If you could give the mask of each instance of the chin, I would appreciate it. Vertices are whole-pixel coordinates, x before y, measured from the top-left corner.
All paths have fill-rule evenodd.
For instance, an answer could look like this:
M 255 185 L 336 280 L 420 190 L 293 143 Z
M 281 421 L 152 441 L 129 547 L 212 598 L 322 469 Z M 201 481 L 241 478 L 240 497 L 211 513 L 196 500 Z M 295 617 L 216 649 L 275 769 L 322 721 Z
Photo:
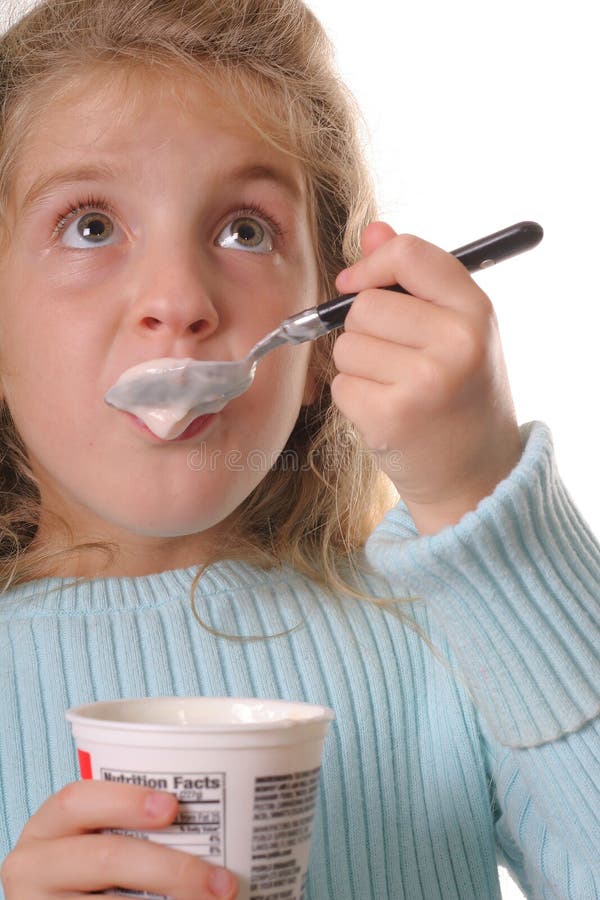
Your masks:
M 182 508 L 166 500 L 153 509 L 136 507 L 134 516 L 131 507 L 122 511 L 111 509 L 102 517 L 120 530 L 134 536 L 145 538 L 166 539 L 187 538 L 207 532 L 219 525 L 237 507 L 237 502 L 225 509 L 221 503 L 216 509 L 201 500 L 191 508 L 189 502 Z
M 165 539 L 191 537 L 207 531 L 218 524 L 219 520 L 215 521 L 204 517 L 200 519 L 196 516 L 188 518 L 178 517 L 171 517 L 162 515 L 155 522 L 151 519 L 142 521 L 138 518 L 134 521 L 129 520 L 115 522 L 118 526 L 132 535 L 148 538 Z

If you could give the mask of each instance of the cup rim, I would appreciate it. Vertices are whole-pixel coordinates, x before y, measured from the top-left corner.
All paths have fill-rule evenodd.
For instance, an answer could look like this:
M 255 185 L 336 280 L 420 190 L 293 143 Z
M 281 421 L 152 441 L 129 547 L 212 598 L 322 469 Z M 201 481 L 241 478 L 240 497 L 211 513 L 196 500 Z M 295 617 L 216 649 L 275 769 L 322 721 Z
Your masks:
M 71 724 L 102 729 L 144 732 L 164 732 L 175 731 L 180 733 L 207 732 L 224 732 L 263 731 L 306 726 L 332 721 L 335 717 L 334 711 L 328 707 L 303 701 L 290 701 L 279 698 L 208 696 L 163 696 L 155 697 L 121 698 L 97 701 L 72 707 L 66 711 L 66 718 Z M 122 719 L 115 715 L 116 710 L 140 710 L 153 704 L 157 704 L 170 707 L 172 712 L 186 704 L 193 706 L 214 705 L 219 703 L 229 707 L 245 707 L 255 713 L 268 706 L 270 712 L 280 711 L 282 715 L 253 719 L 188 721 L 152 721 L 131 719 L 131 711 L 128 718 Z M 237 715 L 243 715 L 240 708 Z

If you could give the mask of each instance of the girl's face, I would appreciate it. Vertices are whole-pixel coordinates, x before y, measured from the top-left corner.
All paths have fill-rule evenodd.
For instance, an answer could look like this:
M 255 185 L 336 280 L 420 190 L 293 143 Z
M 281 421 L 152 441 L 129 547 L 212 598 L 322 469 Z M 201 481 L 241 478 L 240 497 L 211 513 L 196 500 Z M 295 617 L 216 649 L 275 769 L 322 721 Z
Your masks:
M 102 69 L 83 77 L 77 91 L 44 111 L 24 145 L 12 195 L 12 242 L 0 273 L 0 383 L 43 493 L 40 535 L 52 545 L 54 536 L 48 511 L 67 519 L 77 540 L 100 539 L 116 541 L 122 550 L 111 574 L 135 574 L 196 563 L 219 536 L 220 524 L 258 484 L 285 444 L 309 391 L 306 383 L 310 345 L 278 348 L 260 363 L 252 389 L 206 420 L 199 434 L 183 440 L 160 441 L 130 415 L 105 405 L 104 394 L 127 367 L 158 357 L 236 360 L 287 316 L 318 301 L 318 279 L 304 179 L 300 165 L 262 139 L 239 115 L 198 79 L 175 73 L 167 91 L 152 75 L 132 75 L 101 87 Z

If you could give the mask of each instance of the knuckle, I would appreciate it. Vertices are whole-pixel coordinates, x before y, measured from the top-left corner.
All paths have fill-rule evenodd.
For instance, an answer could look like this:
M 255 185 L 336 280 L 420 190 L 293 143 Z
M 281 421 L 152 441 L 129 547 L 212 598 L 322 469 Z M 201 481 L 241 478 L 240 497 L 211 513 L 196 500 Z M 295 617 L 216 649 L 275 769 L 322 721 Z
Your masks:
M 487 349 L 488 329 L 487 321 L 483 320 L 462 318 L 455 321 L 449 339 L 450 345 L 454 358 L 460 365 L 462 369 L 471 372 L 480 368 L 485 359 Z
M 479 311 L 482 321 L 493 322 L 496 318 L 494 306 L 489 296 L 482 291 L 480 291 L 479 300 Z
M 347 335 L 355 331 L 361 331 L 370 322 L 375 309 L 376 296 L 373 289 L 368 289 L 358 293 L 347 315 L 345 323 L 345 331 L 339 336 Z
M 343 363 L 349 352 L 349 345 L 352 341 L 352 336 L 347 332 L 342 332 L 336 339 L 333 350 L 333 359 L 337 368 L 343 367 Z
M 11 893 L 14 889 L 14 896 L 18 896 L 18 891 L 22 892 L 25 886 L 27 873 L 31 868 L 31 864 L 28 858 L 28 854 L 18 845 L 12 852 L 7 855 L 0 867 L 0 882 L 4 887 L 7 898 L 11 897 Z
M 73 812 L 79 801 L 80 787 L 79 789 L 80 782 L 71 782 L 60 789 L 54 796 L 55 802 L 58 808 L 58 813 L 68 817 Z
M 208 875 L 208 864 L 196 856 L 183 852 L 177 852 L 173 864 L 172 875 L 173 873 L 173 883 L 180 887 L 204 887 L 207 881 Z
M 423 399 L 431 398 L 440 395 L 446 386 L 447 379 L 444 366 L 437 360 L 426 355 L 421 355 L 415 362 L 414 376 L 418 383 L 419 389 L 414 395 L 417 402 L 421 404 Z
M 378 288 L 370 288 L 361 293 L 357 299 L 358 306 L 357 309 L 357 316 L 361 323 L 368 324 L 372 318 L 378 311 L 378 307 L 380 303 L 380 293 Z
M 369 410 L 369 414 L 365 416 L 359 428 L 362 439 L 370 450 L 378 454 L 386 453 L 395 446 L 396 442 L 395 432 L 404 415 L 401 407 L 394 404 L 394 398 L 391 391 L 386 390 L 382 397 L 383 402 L 375 409 L 371 406 Z
M 333 401 L 341 408 L 343 407 L 348 395 L 348 389 L 349 381 L 348 377 L 341 373 L 336 374 L 331 383 L 330 390 Z
M 94 858 L 98 871 L 108 873 L 112 871 L 116 860 L 122 851 L 124 846 L 123 839 L 117 835 L 105 834 L 94 836 Z
M 400 256 L 407 257 L 412 256 L 422 248 L 424 241 L 415 235 L 408 233 L 398 234 L 394 239 L 396 251 Z

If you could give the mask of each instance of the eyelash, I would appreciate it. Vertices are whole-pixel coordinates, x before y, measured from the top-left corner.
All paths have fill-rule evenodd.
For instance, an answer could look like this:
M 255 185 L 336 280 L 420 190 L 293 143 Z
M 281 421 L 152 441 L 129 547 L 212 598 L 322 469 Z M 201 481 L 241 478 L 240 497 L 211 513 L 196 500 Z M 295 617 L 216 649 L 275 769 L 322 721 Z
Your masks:
M 251 205 L 243 208 L 230 211 L 227 215 L 227 219 L 235 220 L 236 218 L 250 217 L 254 216 L 263 220 L 271 230 L 275 236 L 281 239 L 285 238 L 286 232 L 280 224 L 275 220 L 259 205 Z
M 88 211 L 99 211 L 115 218 L 116 213 L 109 202 L 93 195 L 89 195 L 71 204 L 58 215 L 53 226 L 53 237 L 57 239 L 74 218 Z M 286 230 L 258 204 L 232 210 L 227 215 L 228 220 L 248 216 L 255 216 L 263 220 L 269 227 L 277 238 L 284 239 L 286 235 Z
M 111 216 L 115 216 L 115 212 L 110 203 L 92 195 L 82 198 L 75 203 L 71 204 L 58 215 L 54 223 L 53 230 L 53 237 L 58 238 L 70 222 L 79 215 L 92 210 L 102 212 Z

